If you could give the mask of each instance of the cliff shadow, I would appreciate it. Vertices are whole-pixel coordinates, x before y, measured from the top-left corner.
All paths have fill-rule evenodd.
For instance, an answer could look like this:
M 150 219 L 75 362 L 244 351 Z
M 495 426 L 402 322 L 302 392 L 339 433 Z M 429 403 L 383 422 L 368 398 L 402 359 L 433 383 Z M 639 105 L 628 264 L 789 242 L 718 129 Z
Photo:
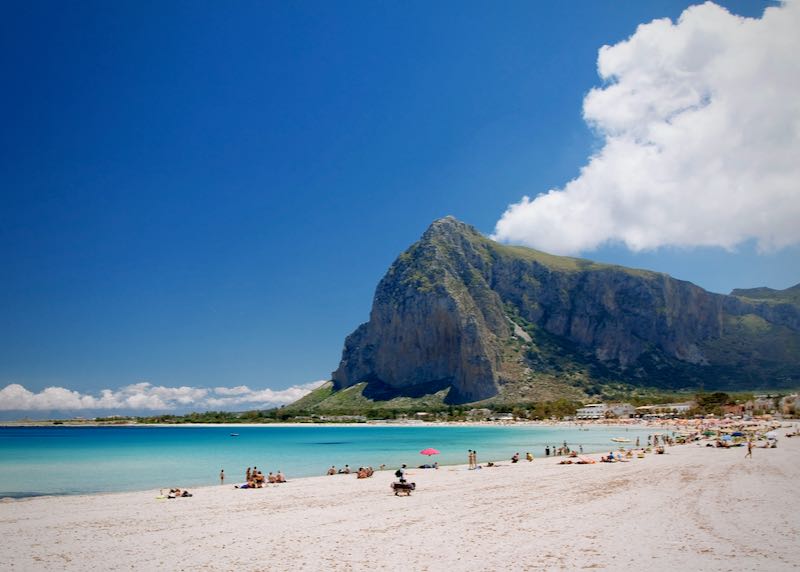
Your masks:
M 438 380 L 401 388 L 392 387 L 382 381 L 373 379 L 367 383 L 362 393 L 363 396 L 376 401 L 387 401 L 397 397 L 418 398 L 430 395 L 451 387 L 452 380 L 448 379 Z

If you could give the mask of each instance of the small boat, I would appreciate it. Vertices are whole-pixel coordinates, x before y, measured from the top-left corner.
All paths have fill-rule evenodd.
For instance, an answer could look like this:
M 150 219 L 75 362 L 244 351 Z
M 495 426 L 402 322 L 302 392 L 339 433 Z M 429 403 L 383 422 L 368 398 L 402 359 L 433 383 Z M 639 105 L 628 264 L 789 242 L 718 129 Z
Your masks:
M 630 439 L 624 438 L 611 438 L 610 440 L 614 442 L 621 443 L 630 443 L 631 441 Z
M 230 436 L 233 437 L 237 437 L 240 435 L 237 433 L 230 433 Z

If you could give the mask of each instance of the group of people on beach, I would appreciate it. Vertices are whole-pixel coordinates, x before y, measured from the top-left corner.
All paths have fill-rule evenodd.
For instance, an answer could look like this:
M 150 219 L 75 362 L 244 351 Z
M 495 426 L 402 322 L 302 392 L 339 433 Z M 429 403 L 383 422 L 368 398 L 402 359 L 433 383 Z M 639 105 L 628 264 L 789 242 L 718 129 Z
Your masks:
M 564 441 L 562 446 L 557 448 L 555 445 L 545 447 L 545 455 L 546 457 L 550 456 L 552 451 L 552 456 L 559 456 L 570 455 L 573 451 L 568 445 L 566 441 Z M 579 444 L 578 453 L 583 455 L 583 446 Z
M 331 476 L 339 474 L 349 474 L 354 473 L 347 464 L 342 468 L 337 470 L 335 465 L 333 465 L 327 470 L 326 475 Z M 372 477 L 374 473 L 374 469 L 370 466 L 362 467 L 355 471 L 357 478 L 362 479 Z M 385 465 L 381 465 L 381 469 L 385 468 Z
M 519 462 L 520 458 L 520 454 L 521 453 L 517 452 L 511 457 L 511 463 L 515 463 Z M 528 462 L 532 462 L 534 458 L 532 454 L 530 452 L 526 452 L 525 457 Z
M 269 472 L 266 477 L 256 466 L 252 468 L 248 467 L 245 474 L 245 482 L 240 485 L 235 485 L 235 488 L 244 489 L 263 488 L 264 484 L 277 484 L 287 482 L 283 473 L 279 469 L 277 473 Z

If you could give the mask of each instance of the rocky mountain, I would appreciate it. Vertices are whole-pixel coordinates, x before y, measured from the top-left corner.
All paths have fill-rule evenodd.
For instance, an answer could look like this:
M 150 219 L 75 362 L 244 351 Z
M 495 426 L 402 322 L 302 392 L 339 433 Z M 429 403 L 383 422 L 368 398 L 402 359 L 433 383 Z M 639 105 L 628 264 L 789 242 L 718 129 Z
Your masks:
M 781 292 L 765 288 L 733 291 L 731 295 L 716 294 L 664 274 L 551 255 L 534 250 L 495 243 L 471 227 L 449 216 L 434 222 L 418 241 L 397 258 L 377 287 L 369 320 L 346 338 L 341 363 L 332 376 L 334 392 L 363 383 L 363 395 L 376 400 L 441 393 L 449 404 L 495 399 L 514 401 L 593 396 L 636 387 L 671 389 L 749 389 L 800 386 L 800 285 Z

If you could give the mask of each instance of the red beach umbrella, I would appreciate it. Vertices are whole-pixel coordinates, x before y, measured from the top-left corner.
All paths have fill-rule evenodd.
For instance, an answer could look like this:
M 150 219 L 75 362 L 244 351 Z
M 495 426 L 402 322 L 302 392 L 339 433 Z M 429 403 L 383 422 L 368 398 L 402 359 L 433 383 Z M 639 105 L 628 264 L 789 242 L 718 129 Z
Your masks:
M 429 456 L 439 454 L 441 453 L 437 450 L 432 448 L 427 448 L 421 451 L 420 450 L 420 454 Z

